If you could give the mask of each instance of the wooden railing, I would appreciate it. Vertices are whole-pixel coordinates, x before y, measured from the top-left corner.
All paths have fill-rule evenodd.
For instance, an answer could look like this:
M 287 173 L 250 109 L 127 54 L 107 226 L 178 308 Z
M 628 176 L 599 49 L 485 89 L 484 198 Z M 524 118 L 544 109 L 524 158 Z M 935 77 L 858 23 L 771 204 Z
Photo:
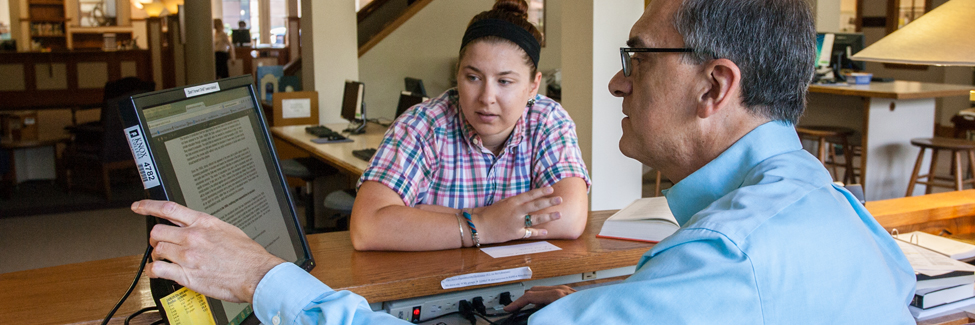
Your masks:
M 360 57 L 381 41 L 432 1 L 433 0 L 375 0 L 361 9 L 357 15 L 358 25 L 358 37 L 359 45 L 358 56 Z

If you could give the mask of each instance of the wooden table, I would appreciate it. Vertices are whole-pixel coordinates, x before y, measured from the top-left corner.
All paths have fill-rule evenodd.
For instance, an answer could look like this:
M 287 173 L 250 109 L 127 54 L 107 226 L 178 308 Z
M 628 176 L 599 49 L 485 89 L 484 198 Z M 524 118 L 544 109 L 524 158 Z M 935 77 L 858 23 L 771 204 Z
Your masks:
M 271 132 L 274 137 L 280 139 L 308 152 L 314 157 L 333 166 L 351 177 L 358 179 L 368 166 L 368 162 L 354 156 L 351 151 L 368 148 L 378 148 L 386 131 L 386 127 L 373 123 L 367 123 L 366 133 L 355 135 L 342 134 L 355 141 L 340 143 L 318 144 L 310 141 L 316 136 L 306 133 L 305 128 L 309 125 L 287 126 L 271 127 Z M 336 124 L 324 124 L 338 133 L 349 125 L 342 123 Z
M 309 245 L 318 266 L 310 273 L 336 290 L 349 290 L 361 295 L 371 302 L 389 301 L 470 289 L 474 287 L 451 290 L 441 290 L 440 281 L 448 277 L 476 272 L 484 272 L 526 266 L 531 267 L 534 280 L 605 270 L 635 265 L 641 256 L 651 248 L 653 244 L 631 241 L 595 238 L 605 219 L 615 211 L 591 212 L 586 231 L 578 240 L 552 240 L 548 241 L 563 249 L 559 251 L 494 259 L 477 249 L 471 248 L 426 252 L 358 252 L 353 249 L 348 232 L 342 232 L 308 235 Z M 128 287 L 138 267 L 141 256 L 128 256 L 117 258 L 24 271 L 0 274 L 0 324 L 17 324 L 27 322 L 34 324 L 59 324 L 96 321 L 104 317 Z M 119 324 L 127 316 L 141 308 L 153 305 L 147 277 L 143 276 L 133 294 L 117 313 L 115 319 Z
M 902 197 L 907 187 L 918 150 L 909 144 L 911 138 L 934 136 L 935 112 L 935 99 L 939 97 L 956 96 L 967 96 L 975 87 L 971 86 L 901 81 L 876 82 L 865 85 L 811 85 L 809 89 L 808 104 L 799 125 L 825 125 L 849 127 L 862 133 L 861 182 L 864 186 L 866 199 L 870 201 Z M 917 187 L 915 195 L 923 194 L 924 187 Z M 922 168 L 927 171 L 928 158 Z

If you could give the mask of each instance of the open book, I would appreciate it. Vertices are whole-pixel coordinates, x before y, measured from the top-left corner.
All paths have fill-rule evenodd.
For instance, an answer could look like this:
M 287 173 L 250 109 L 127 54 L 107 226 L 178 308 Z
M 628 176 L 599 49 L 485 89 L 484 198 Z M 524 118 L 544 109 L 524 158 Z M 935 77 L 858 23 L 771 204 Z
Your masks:
M 623 209 L 608 218 L 603 225 L 597 237 L 641 241 L 656 243 L 672 234 L 680 228 L 668 205 L 666 197 L 654 197 L 638 199 Z
M 923 247 L 941 254 L 953 259 L 963 261 L 970 261 L 975 260 L 975 245 L 973 245 L 945 237 L 930 234 L 918 231 L 895 235 L 895 238 Z

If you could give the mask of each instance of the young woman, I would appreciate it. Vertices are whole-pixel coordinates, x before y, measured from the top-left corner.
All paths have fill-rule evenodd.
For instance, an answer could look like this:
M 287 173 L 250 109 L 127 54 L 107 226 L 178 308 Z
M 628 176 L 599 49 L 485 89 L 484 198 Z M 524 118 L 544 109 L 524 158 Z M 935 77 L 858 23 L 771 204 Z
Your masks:
M 541 33 L 526 20 L 527 3 L 523 0 L 500 0 L 493 8 L 474 17 L 466 30 L 459 55 L 458 86 L 429 101 L 416 105 L 393 123 L 361 179 L 350 225 L 353 245 L 358 250 L 433 250 L 475 246 L 521 239 L 575 239 L 584 231 L 588 211 L 587 192 L 590 181 L 578 147 L 574 123 L 558 103 L 538 94 L 542 74 L 537 71 Z

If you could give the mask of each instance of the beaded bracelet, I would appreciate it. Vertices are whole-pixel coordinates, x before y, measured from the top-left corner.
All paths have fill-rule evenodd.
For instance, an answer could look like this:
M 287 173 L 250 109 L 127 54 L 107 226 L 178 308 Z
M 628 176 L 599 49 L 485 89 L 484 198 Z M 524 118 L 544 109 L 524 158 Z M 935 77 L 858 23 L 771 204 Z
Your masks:
M 472 234 L 472 238 L 475 247 L 480 247 L 478 235 L 476 227 L 472 221 L 472 217 L 471 214 L 466 211 L 462 211 L 462 213 L 467 222 Z

